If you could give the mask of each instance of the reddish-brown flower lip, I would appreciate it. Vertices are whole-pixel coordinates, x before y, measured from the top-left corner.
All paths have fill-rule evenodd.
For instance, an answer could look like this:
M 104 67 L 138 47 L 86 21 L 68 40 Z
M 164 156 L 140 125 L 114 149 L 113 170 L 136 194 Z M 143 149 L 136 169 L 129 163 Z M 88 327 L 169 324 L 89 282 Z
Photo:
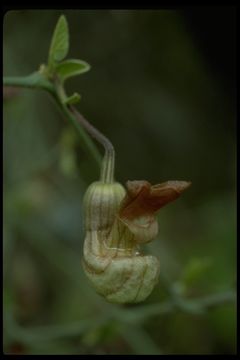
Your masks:
M 122 203 L 119 215 L 122 218 L 126 218 L 130 220 L 144 215 L 151 216 L 162 207 L 178 198 L 184 190 L 186 190 L 192 183 L 188 181 L 168 181 L 160 184 L 152 185 L 148 182 L 144 180 L 138 181 L 128 181 L 126 184 L 127 189 L 127 193 Z

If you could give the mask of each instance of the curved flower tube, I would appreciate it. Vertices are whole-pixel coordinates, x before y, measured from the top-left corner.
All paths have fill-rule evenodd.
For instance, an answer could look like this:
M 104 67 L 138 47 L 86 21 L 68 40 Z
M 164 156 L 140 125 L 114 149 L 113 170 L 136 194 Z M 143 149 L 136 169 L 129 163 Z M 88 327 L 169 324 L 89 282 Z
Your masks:
M 85 212 L 86 236 L 84 244 L 83 265 L 86 274 L 93 284 L 97 292 L 111 302 L 120 303 L 135 303 L 143 301 L 149 296 L 158 280 L 160 267 L 158 258 L 150 255 L 144 255 L 139 248 L 141 244 L 152 241 L 158 235 L 158 225 L 155 213 L 163 206 L 179 197 L 182 192 L 190 186 L 191 182 L 179 181 L 170 181 L 152 186 L 148 181 L 127 181 L 126 190 L 118 183 L 107 184 L 102 182 L 96 182 L 90 185 L 85 196 Z

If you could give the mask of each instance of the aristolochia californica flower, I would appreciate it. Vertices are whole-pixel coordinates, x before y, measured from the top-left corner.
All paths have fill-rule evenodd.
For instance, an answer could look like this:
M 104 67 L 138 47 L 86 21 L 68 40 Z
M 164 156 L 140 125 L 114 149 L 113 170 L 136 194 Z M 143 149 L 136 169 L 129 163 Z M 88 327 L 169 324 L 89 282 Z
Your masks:
M 180 181 L 169 181 L 162 184 L 152 186 L 148 181 L 127 181 L 127 192 L 119 183 L 105 184 L 97 181 L 89 187 L 85 196 L 86 222 L 86 236 L 84 246 L 84 268 L 88 277 L 92 282 L 97 292 L 102 295 L 109 301 L 119 303 L 131 303 L 143 301 L 152 291 L 158 279 L 159 271 L 159 260 L 154 256 L 141 254 L 140 244 L 152 241 L 158 235 L 158 223 L 155 215 L 160 208 L 177 198 L 191 183 Z
M 108 139 L 84 119 L 74 108 L 70 107 L 71 111 L 92 136 L 98 140 L 105 148 L 105 154 L 102 164 L 100 181 L 92 183 L 87 190 L 84 198 L 85 224 L 86 236 L 84 241 L 83 258 L 83 267 L 86 274 L 99 294 L 105 297 L 108 301 L 122 304 L 127 303 L 135 303 L 143 301 L 149 296 L 158 280 L 159 270 L 159 259 L 151 255 L 143 255 L 140 246 L 153 240 L 158 235 L 158 224 L 155 213 L 163 206 L 179 197 L 182 192 L 190 186 L 190 182 L 180 181 L 170 181 L 152 186 L 148 181 L 128 181 L 125 189 L 121 184 L 114 181 L 114 169 L 115 155 L 113 146 Z

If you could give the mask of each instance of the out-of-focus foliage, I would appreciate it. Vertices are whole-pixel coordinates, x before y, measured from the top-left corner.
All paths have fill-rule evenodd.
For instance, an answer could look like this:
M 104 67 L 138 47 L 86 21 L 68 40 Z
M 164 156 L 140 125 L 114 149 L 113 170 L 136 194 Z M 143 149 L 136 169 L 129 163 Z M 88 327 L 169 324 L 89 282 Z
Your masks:
M 168 306 L 169 288 L 181 294 L 190 299 L 235 289 L 236 254 L 235 153 L 235 100 L 207 60 L 189 28 L 182 13 L 174 10 L 144 11 L 71 10 L 63 12 L 69 22 L 70 38 L 69 58 L 81 58 L 91 64 L 91 71 L 66 83 L 68 93 L 80 92 L 82 96 L 79 109 L 92 123 L 110 138 L 116 148 L 117 158 L 117 179 L 123 183 L 128 180 L 143 179 L 156 183 L 172 179 L 192 180 L 192 187 L 177 201 L 159 212 L 160 237 L 145 249 L 158 255 L 161 261 L 161 281 L 144 305 L 121 307 L 107 303 L 95 293 L 83 273 L 81 259 L 84 234 L 83 226 L 82 199 L 87 186 L 98 178 L 100 172 L 91 156 L 83 147 L 74 128 L 61 115 L 45 93 L 22 89 L 4 102 L 4 349 L 5 353 L 48 354 L 235 354 L 236 338 L 236 312 L 234 303 L 220 305 L 203 312 L 172 310 Z M 4 75 L 28 75 L 46 61 L 51 35 L 57 20 L 62 12 L 55 10 L 33 11 L 9 11 L 4 17 Z

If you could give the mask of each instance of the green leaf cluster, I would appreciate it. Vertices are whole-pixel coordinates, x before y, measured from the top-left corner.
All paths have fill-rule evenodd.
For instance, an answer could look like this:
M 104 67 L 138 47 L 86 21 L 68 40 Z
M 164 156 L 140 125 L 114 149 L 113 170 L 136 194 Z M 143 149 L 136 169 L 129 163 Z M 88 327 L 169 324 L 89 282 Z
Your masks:
M 86 72 L 90 70 L 90 66 L 87 62 L 77 59 L 70 59 L 64 60 L 68 54 L 69 48 L 69 30 L 67 21 L 64 15 L 61 15 L 58 21 L 54 30 L 50 45 L 49 53 L 48 58 L 48 65 L 46 69 L 46 73 L 48 77 L 52 79 L 57 78 L 59 82 L 63 85 L 68 78 L 77 76 Z M 67 104 L 73 104 L 77 103 L 80 99 L 80 94 L 75 93 L 69 97 L 66 96 L 63 101 Z

